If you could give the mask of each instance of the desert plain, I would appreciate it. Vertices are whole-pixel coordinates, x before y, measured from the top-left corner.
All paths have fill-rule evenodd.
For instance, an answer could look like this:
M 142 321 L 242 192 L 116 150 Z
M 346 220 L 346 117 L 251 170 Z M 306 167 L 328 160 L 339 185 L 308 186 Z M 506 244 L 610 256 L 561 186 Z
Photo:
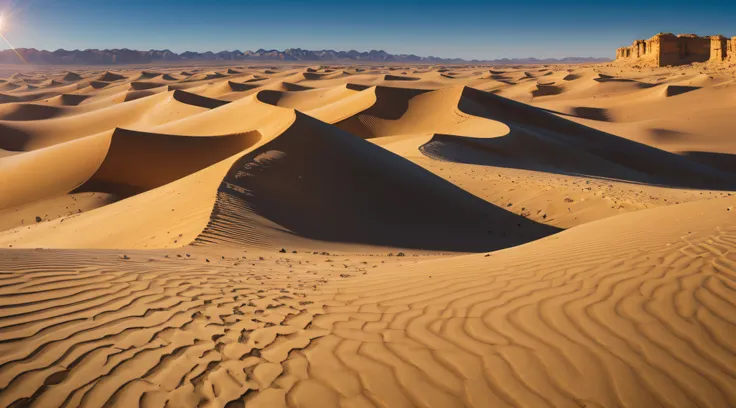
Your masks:
M 736 403 L 736 82 L 733 68 L 704 64 L 659 68 L 632 67 L 624 64 L 520 66 L 440 65 L 293 65 L 273 63 L 224 67 L 175 66 L 103 70 L 94 67 L 17 73 L 0 80 L 0 406 L 5 407 L 669 407 L 734 407 Z

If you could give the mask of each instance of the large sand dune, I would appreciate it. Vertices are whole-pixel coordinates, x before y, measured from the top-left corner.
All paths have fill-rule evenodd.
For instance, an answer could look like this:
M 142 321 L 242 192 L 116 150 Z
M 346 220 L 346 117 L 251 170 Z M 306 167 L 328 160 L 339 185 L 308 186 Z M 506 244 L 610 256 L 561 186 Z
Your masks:
M 0 407 L 370 407 L 451 406 L 736 407 L 736 178 L 732 72 L 702 66 L 636 71 L 619 66 L 280 66 L 154 67 L 145 70 L 32 72 L 10 77 L 0 85 Z

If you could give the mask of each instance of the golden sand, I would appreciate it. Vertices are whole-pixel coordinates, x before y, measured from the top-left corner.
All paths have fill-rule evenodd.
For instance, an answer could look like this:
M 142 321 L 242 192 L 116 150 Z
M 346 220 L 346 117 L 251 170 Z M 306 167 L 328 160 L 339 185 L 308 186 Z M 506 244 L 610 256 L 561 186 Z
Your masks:
M 572 66 L 297 66 L 185 67 L 138 70 L 25 73 L 0 81 L 0 407 L 453 407 L 736 407 L 736 199 L 735 74 L 703 65 L 637 70 L 618 65 Z

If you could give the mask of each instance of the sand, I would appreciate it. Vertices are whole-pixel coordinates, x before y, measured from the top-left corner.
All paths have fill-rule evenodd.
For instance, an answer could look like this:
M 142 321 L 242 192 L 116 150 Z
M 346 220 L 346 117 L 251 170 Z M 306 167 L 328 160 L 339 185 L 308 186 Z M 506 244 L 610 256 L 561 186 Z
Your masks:
M 32 71 L 0 83 L 0 407 L 462 407 L 656 407 L 736 407 L 736 144 L 732 136 L 736 81 L 733 70 L 705 65 L 640 70 L 617 64 L 582 66 L 297 66 L 281 64 L 225 67 L 156 67 L 102 71 L 93 69 Z

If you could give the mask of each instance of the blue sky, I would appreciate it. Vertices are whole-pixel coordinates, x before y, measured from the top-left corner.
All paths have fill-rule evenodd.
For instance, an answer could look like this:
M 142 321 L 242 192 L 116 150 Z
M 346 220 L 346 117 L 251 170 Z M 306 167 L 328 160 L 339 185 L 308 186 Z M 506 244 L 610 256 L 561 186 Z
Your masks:
M 71 49 L 100 48 L 169 49 L 174 52 L 270 48 L 281 49 L 293 47 L 312 49 L 360 50 L 381 49 L 394 53 L 485 59 L 511 57 L 615 56 L 615 48 L 662 31 L 736 36 L 736 1 L 564 1 L 477 1 L 473 0 L 413 1 L 341 1 L 155 0 L 0 0 L 0 7 L 8 16 L 4 34 L 14 46 L 53 50 L 60 48 Z

